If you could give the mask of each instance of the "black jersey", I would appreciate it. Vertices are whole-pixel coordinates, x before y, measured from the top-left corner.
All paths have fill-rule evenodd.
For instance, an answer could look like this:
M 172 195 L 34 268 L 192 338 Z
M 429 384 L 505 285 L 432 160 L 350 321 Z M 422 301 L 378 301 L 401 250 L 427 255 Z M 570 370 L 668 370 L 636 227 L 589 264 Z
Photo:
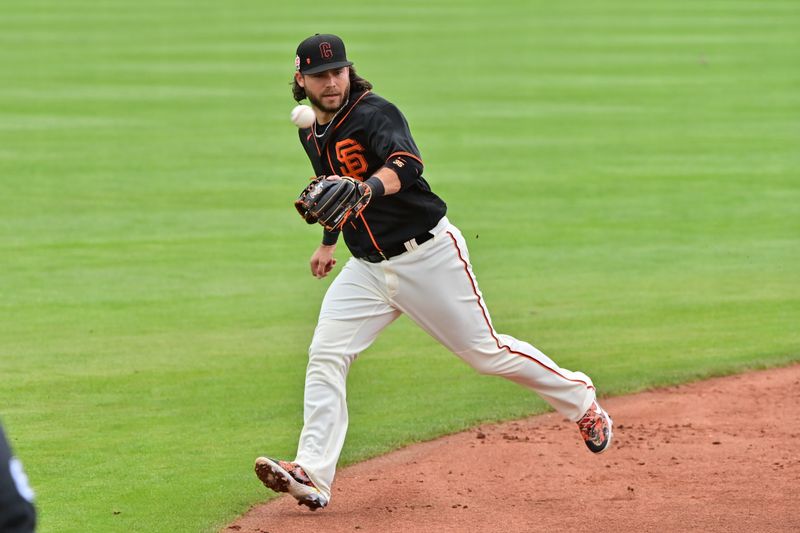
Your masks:
M 316 175 L 331 175 L 350 176 L 361 181 L 370 177 L 383 166 L 388 166 L 397 172 L 401 182 L 401 189 L 398 193 L 373 199 L 359 217 L 348 221 L 343 228 L 345 241 L 353 256 L 362 257 L 395 247 L 433 228 L 446 212 L 446 203 L 433 193 L 422 175 L 422 160 L 405 118 L 396 106 L 371 91 L 351 93 L 348 102 L 327 125 L 299 130 L 299 135 Z

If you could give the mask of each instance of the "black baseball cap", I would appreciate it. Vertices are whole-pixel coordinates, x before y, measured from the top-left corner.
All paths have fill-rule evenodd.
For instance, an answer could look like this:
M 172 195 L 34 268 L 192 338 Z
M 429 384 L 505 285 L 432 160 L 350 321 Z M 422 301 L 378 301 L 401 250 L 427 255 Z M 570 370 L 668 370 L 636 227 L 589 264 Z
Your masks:
M 301 42 L 296 50 L 295 69 L 302 74 L 312 74 L 331 69 L 354 65 L 347 60 L 345 46 L 341 38 L 331 34 L 316 34 Z

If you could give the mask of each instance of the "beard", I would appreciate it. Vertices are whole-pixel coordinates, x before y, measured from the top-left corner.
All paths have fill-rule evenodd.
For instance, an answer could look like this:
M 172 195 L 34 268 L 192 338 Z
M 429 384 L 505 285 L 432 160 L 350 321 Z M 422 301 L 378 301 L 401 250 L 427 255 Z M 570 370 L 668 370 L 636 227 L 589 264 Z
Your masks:
M 319 98 L 307 92 L 306 95 L 310 102 L 316 107 L 322 111 L 328 113 L 335 113 L 343 107 L 348 100 L 349 96 L 349 86 L 342 94 L 337 104 L 331 105 L 325 104 L 324 101 L 325 96 L 321 94 Z

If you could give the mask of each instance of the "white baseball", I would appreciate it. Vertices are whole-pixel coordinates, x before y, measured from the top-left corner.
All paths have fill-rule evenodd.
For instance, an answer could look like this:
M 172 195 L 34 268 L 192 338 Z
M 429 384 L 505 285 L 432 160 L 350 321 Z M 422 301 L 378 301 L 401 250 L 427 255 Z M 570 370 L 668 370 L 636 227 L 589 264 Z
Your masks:
M 291 113 L 291 121 L 300 128 L 310 128 L 316 119 L 313 109 L 309 106 L 300 104 L 294 107 Z

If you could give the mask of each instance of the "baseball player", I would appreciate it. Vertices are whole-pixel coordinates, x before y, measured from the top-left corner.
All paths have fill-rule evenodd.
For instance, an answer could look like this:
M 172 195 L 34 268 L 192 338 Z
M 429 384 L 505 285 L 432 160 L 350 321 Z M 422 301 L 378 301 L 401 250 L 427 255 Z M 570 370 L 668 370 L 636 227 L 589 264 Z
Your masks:
M 34 531 L 36 523 L 36 513 L 33 504 L 33 493 L 28 484 L 27 478 L 18 459 L 13 456 L 1 425 L 0 427 L 0 532 L 7 533 L 29 533 Z
M 304 396 L 304 423 L 295 460 L 290 462 L 260 456 L 255 463 L 256 476 L 271 490 L 288 493 L 313 510 L 327 506 L 331 498 L 331 487 L 348 425 L 345 382 L 350 365 L 359 353 L 367 349 L 383 329 L 404 313 L 429 334 L 482 374 L 501 376 L 537 392 L 558 412 L 576 423 L 587 446 L 594 454 L 607 450 L 612 441 L 612 420 L 597 402 L 593 382 L 585 374 L 564 369 L 527 342 L 496 332 L 471 266 L 467 244 L 458 228 L 446 218 L 446 205 L 423 177 L 423 162 L 403 114 L 393 104 L 371 91 L 373 85 L 356 74 L 339 36 L 315 34 L 301 42 L 296 52 L 293 94 L 296 101 L 308 98 L 316 116 L 316 124 L 299 131 L 300 140 L 318 177 L 303 193 L 295 206 L 308 222 L 320 222 L 324 227 L 322 241 L 310 258 L 311 274 L 318 278 L 326 277 L 335 266 L 334 251 L 342 236 L 352 256 L 331 284 L 323 300 L 309 353 Z

